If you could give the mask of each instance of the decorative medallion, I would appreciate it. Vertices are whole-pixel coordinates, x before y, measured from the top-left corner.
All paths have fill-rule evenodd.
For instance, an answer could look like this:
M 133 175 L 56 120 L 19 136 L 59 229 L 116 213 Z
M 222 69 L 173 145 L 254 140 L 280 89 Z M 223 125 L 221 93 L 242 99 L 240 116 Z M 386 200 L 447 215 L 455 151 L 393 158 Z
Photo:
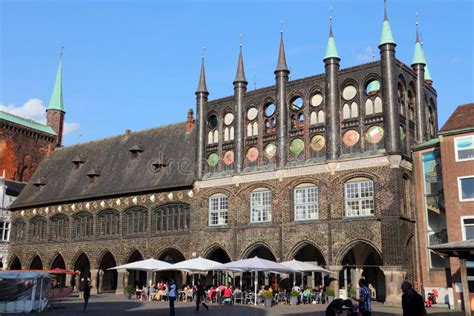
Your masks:
M 234 119 L 234 115 L 231 113 L 227 113 L 224 117 L 224 123 L 225 125 L 229 125 L 232 124 L 232 123 Z
M 264 154 L 267 159 L 270 159 L 274 157 L 276 153 L 277 149 L 276 145 L 271 143 L 271 144 L 266 145 L 264 150 Z
M 230 165 L 234 163 L 234 152 L 232 151 L 228 151 L 224 153 L 223 160 L 225 165 Z
M 384 131 L 382 127 L 378 126 L 371 126 L 367 131 L 365 137 L 366 135 L 366 140 L 370 143 L 375 144 L 381 141 L 383 137 Z
M 213 153 L 209 155 L 207 160 L 210 167 L 214 167 L 218 164 L 219 158 L 217 154 Z
M 135 204 L 139 203 L 138 202 L 138 201 L 137 197 L 133 197 L 132 199 L 132 203 Z
M 155 195 L 153 194 L 152 194 L 149 199 L 150 199 L 150 201 L 154 203 L 156 198 L 155 199 Z
M 351 100 L 355 97 L 357 93 L 357 89 L 354 86 L 350 85 L 344 88 L 342 95 L 343 99 L 347 100 Z
M 316 135 L 312 137 L 310 144 L 311 149 L 314 151 L 319 151 L 325 147 L 325 140 L 324 136 L 320 135 Z
M 167 196 L 169 200 L 173 200 L 174 196 L 172 192 L 170 192 Z
M 320 105 L 321 105 L 322 101 L 323 101 L 323 97 L 320 93 L 316 94 L 311 98 L 310 102 L 311 106 L 316 107 Z
M 178 199 L 183 199 L 184 195 L 182 191 L 179 191 L 177 194 Z
M 101 201 L 100 204 L 100 205 L 103 209 L 105 206 L 105 201 Z
M 247 119 L 251 121 L 255 119 L 256 118 L 258 114 L 258 110 L 254 107 L 250 108 L 247 112 Z
M 292 140 L 290 146 L 290 151 L 295 155 L 299 155 L 304 149 L 304 141 L 300 139 L 297 138 L 297 139 Z
M 354 145 L 359 141 L 360 137 L 359 133 L 357 131 L 353 130 L 349 130 L 343 134 L 343 141 L 346 146 L 350 147 Z
M 256 161 L 259 155 L 259 152 L 257 148 L 253 147 L 252 147 L 247 151 L 246 155 L 246 159 L 251 162 L 252 162 Z
M 190 192 L 189 190 L 187 194 L 189 198 L 193 198 L 194 197 L 194 193 L 193 190 L 190 190 Z

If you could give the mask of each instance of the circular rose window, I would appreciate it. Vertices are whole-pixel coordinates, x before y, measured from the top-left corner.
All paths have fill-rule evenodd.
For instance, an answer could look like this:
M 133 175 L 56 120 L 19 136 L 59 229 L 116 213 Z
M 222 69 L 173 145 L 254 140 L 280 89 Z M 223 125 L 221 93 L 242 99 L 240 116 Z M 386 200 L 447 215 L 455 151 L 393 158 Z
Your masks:
M 311 98 L 310 102 L 311 106 L 316 107 L 320 105 L 321 105 L 322 101 L 323 101 L 323 97 L 320 93 L 316 94 Z
M 345 87 L 342 93 L 343 99 L 347 100 L 351 100 L 355 97 L 357 93 L 357 89 L 354 86 L 350 85 Z
M 247 119 L 251 121 L 255 119 L 256 118 L 258 114 L 258 110 L 254 107 L 250 108 L 247 112 Z
M 232 123 L 234 119 L 234 115 L 231 113 L 227 113 L 224 117 L 224 123 L 225 125 L 229 125 L 232 124 Z
M 231 165 L 234 161 L 234 152 L 232 151 L 227 151 L 224 155 L 223 160 L 225 165 Z
M 293 139 L 290 145 L 290 151 L 295 155 L 299 155 L 304 149 L 304 144 L 303 140 L 299 139 Z

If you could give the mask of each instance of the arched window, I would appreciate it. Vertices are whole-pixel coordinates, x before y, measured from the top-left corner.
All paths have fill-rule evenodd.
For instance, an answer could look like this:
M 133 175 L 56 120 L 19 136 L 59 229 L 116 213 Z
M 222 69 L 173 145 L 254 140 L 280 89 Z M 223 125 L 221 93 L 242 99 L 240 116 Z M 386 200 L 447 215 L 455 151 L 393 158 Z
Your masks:
M 102 236 L 111 236 L 120 234 L 119 226 L 120 220 L 120 216 L 118 211 L 114 210 L 105 210 L 98 214 L 97 218 L 98 224 L 97 228 L 99 229 L 98 234 Z
M 272 192 L 267 189 L 257 189 L 251 193 L 251 215 L 250 223 L 269 222 L 272 220 Z
M 84 212 L 77 214 L 74 218 L 74 229 L 75 235 L 74 233 L 75 238 L 80 238 L 89 237 L 93 235 L 93 217 L 91 213 L 85 212 Z
M 414 95 L 412 91 L 409 91 L 408 94 L 408 105 L 409 111 L 408 115 L 410 120 L 413 121 L 414 121 L 415 117 L 415 100 Z
M 318 111 L 318 118 L 317 122 L 320 123 L 324 123 L 325 121 L 325 114 L 323 110 L 319 110 L 321 111 Z
M 66 240 L 68 237 L 69 220 L 67 216 L 63 214 L 59 214 L 54 216 L 50 219 L 51 237 L 52 240 Z
M 159 207 L 154 211 L 153 216 L 153 231 L 156 233 L 161 233 L 174 232 L 185 231 L 189 229 L 190 214 L 190 210 L 189 205 L 185 204 L 168 204 Z
M 351 118 L 355 118 L 358 117 L 358 104 L 356 102 L 352 102 L 351 107 Z
M 220 194 L 210 196 L 209 201 L 209 226 L 220 226 L 227 225 L 228 221 L 228 199 L 226 195 Z
M 229 133 L 230 131 L 228 127 L 227 126 L 224 130 L 224 139 L 225 143 L 227 141 L 229 141 L 230 137 Z
M 382 99 L 380 97 L 376 97 L 374 101 L 374 112 L 377 113 L 382 113 L 383 111 L 382 103 Z
M 45 218 L 40 216 L 33 218 L 30 223 L 31 239 L 32 241 L 46 240 L 46 232 L 47 228 L 46 223 L 47 223 Z
M 218 143 L 218 139 L 220 137 L 218 137 L 219 135 L 217 130 L 215 130 L 213 136 L 213 143 L 216 143 L 214 144 Z
M 294 217 L 295 221 L 304 220 L 311 220 L 318 219 L 318 188 L 313 184 L 302 184 L 297 186 L 294 190 Z
M 311 112 L 310 117 L 310 125 L 313 125 L 318 123 L 318 117 L 316 111 L 312 111 L 314 112 Z
M 139 208 L 133 208 L 125 212 L 124 217 L 124 231 L 126 235 L 142 234 L 147 231 L 148 223 L 148 213 L 147 209 L 138 207 Z
M 351 110 L 349 104 L 345 103 L 343 107 L 343 119 L 349 119 L 351 116 Z
M 22 220 L 16 220 L 12 225 L 12 230 L 13 234 L 12 237 L 12 241 L 16 242 L 20 242 L 25 241 L 26 231 L 26 223 Z
M 216 115 L 215 114 L 211 114 L 208 118 L 207 120 L 208 136 L 208 145 L 218 143 L 218 133 L 217 129 L 218 125 L 218 120 Z
M 370 115 L 374 114 L 374 105 L 371 99 L 367 99 L 365 105 L 365 113 L 366 115 Z
M 372 180 L 364 178 L 355 178 L 345 183 L 345 201 L 346 217 L 369 216 L 374 215 L 374 185 Z
M 405 98 L 403 85 L 400 83 L 398 83 L 398 85 L 397 96 L 401 115 L 405 115 Z
M 208 136 L 208 144 L 213 144 L 213 132 L 211 131 L 209 131 Z
M 229 140 L 234 140 L 234 127 L 232 127 L 234 126 L 230 127 L 229 134 Z
M 252 136 L 257 136 L 258 134 L 258 123 L 256 122 L 254 122 L 252 128 L 253 131 Z
M 430 104 L 428 107 L 428 117 L 429 129 L 429 133 L 430 137 L 434 137 L 436 133 L 435 122 L 434 106 L 432 100 L 430 100 Z

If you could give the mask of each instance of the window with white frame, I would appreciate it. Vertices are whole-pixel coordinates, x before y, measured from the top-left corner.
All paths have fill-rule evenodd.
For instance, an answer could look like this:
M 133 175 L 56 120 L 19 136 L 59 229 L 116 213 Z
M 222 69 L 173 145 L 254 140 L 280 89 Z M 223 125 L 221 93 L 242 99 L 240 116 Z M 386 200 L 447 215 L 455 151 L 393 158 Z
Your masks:
M 474 176 L 469 176 L 465 177 L 459 177 L 458 180 L 458 185 L 459 197 L 460 201 L 474 201 Z
M 259 190 L 251 193 L 251 223 L 266 222 L 272 221 L 271 220 L 272 205 L 271 207 L 272 200 L 272 192 L 267 190 Z
M 470 136 L 455 138 L 455 147 L 456 161 L 473 160 L 474 158 L 474 135 L 470 135 Z
M 462 228 L 463 226 L 462 232 L 463 240 L 467 240 L 474 239 L 474 217 L 463 217 L 461 218 L 462 222 Z
M 0 241 L 9 241 L 10 227 L 10 222 L 0 222 Z
M 313 185 L 302 185 L 294 188 L 294 215 L 295 221 L 306 220 L 313 220 L 318 219 L 318 188 Z
M 373 181 L 366 179 L 353 179 L 345 184 L 345 203 L 346 215 L 347 217 L 368 216 L 374 215 L 374 188 Z
M 227 225 L 228 219 L 228 200 L 227 196 L 223 195 L 216 195 L 209 198 L 209 226 L 220 226 Z

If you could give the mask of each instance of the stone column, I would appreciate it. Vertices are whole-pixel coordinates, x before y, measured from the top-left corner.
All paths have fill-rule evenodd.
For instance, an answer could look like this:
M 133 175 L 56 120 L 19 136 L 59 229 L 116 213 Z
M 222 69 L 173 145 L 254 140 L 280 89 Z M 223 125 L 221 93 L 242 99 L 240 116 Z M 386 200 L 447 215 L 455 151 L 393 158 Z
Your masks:
M 65 286 L 67 287 L 71 286 L 71 282 L 73 275 L 67 274 L 66 273 L 65 282 Z
M 355 268 L 354 271 L 354 278 L 352 281 L 351 279 L 352 287 L 356 288 L 356 296 L 359 297 L 359 288 L 358 283 L 359 281 L 362 277 L 363 269 L 361 268 Z M 349 294 L 350 296 L 350 293 Z
M 401 305 L 401 298 L 402 294 L 401 287 L 402 282 L 405 280 L 406 273 L 401 266 L 382 266 L 380 267 L 383 272 L 385 276 L 385 281 L 386 295 L 385 304 L 392 304 Z
M 98 274 L 99 270 L 97 269 L 91 269 L 90 272 L 91 282 L 92 286 L 91 291 L 91 295 L 95 295 L 99 293 L 98 289 L 97 288 Z
M 102 293 L 104 290 L 104 271 L 101 269 L 99 269 L 98 274 L 98 282 L 97 289 L 98 293 Z
M 126 285 L 127 282 L 128 274 L 126 269 L 118 269 L 117 272 L 117 286 L 115 294 L 118 295 L 123 295 L 124 293 L 124 288 L 127 284 Z
M 334 289 L 335 294 L 335 298 L 339 298 L 339 287 L 340 289 L 339 282 L 339 273 L 343 268 L 343 266 L 337 265 L 327 266 L 328 270 L 329 270 L 334 273 L 332 276 L 333 277 L 337 276 L 336 277 L 335 280 L 330 281 L 330 285 L 329 283 L 328 286 Z M 331 274 L 330 277 L 331 278 Z

